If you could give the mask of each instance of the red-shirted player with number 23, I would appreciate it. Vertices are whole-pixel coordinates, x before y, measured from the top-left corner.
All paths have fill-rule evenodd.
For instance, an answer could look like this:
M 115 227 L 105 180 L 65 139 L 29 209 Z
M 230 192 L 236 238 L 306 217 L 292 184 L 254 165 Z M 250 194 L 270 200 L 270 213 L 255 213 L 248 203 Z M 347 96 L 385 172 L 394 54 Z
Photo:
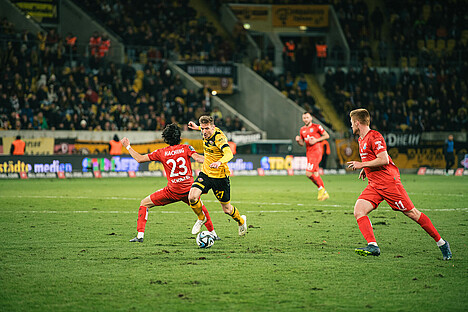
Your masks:
M 180 201 L 184 201 L 189 206 L 188 195 L 193 182 L 193 178 L 190 157 L 198 162 L 203 163 L 204 157 L 195 152 L 192 146 L 184 144 L 180 144 L 181 140 L 181 132 L 179 127 L 175 124 L 169 124 L 164 129 L 162 135 L 165 141 L 169 146 L 157 150 L 149 154 L 142 155 L 135 151 L 130 145 L 128 138 L 124 138 L 120 141 L 134 159 L 139 162 L 159 161 L 163 164 L 166 174 L 168 182 L 167 186 L 146 197 L 141 201 L 138 215 L 137 226 L 137 237 L 133 238 L 130 242 L 143 242 L 145 226 L 148 218 L 148 209 L 155 206 L 162 206 Z M 206 227 L 216 239 L 219 239 L 215 231 L 206 207 L 203 205 L 202 210 L 207 220 L 205 224 Z M 192 230 L 192 234 L 197 234 Z
M 353 134 L 359 135 L 359 149 L 362 162 L 354 161 L 348 162 L 348 167 L 354 170 L 358 169 L 362 169 L 358 177 L 363 180 L 367 177 L 369 183 L 357 200 L 354 207 L 354 215 L 356 219 L 360 230 L 369 245 L 363 248 L 356 248 L 355 252 L 360 255 L 365 256 L 369 255 L 376 256 L 380 256 L 380 249 L 376 242 L 371 222 L 367 215 L 379 205 L 384 200 L 388 203 L 393 210 L 402 212 L 407 216 L 418 223 L 436 242 L 443 255 L 443 260 L 450 260 L 452 256 L 449 243 L 442 239 L 430 220 L 426 215 L 415 208 L 401 182 L 399 171 L 387 152 L 386 144 L 383 137 L 379 132 L 370 129 L 370 113 L 365 109 L 357 109 L 350 112 Z
M 305 125 L 306 126 L 301 127 L 299 135 L 295 139 L 300 146 L 306 145 L 306 152 L 307 162 L 306 175 L 318 188 L 318 194 L 317 199 L 322 201 L 329 198 L 329 193 L 325 190 L 323 181 L 319 174 L 319 167 L 323 154 L 323 146 L 321 142 L 329 138 L 329 134 L 323 128 L 321 125 L 312 123 L 313 119 L 311 114 L 307 112 L 303 112 L 302 119 Z

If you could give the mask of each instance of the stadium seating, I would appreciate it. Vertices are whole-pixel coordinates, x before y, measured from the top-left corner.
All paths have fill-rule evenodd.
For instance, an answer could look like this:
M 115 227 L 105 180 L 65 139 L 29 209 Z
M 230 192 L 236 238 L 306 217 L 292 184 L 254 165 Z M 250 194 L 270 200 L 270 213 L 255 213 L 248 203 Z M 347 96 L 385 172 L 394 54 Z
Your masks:
M 209 114 L 214 109 L 206 99 L 204 90 L 187 90 L 180 82 L 180 78 L 172 73 L 163 59 L 154 62 L 148 61 L 142 70 L 136 70 L 128 64 L 115 64 L 107 62 L 105 58 L 92 69 L 88 64 L 88 59 L 82 56 L 76 56 L 77 64 L 72 66 L 67 62 L 68 56 L 64 49 L 63 60 L 59 64 L 57 54 L 48 54 L 49 49 L 56 51 L 58 46 L 62 45 L 64 40 L 58 33 L 56 43 L 48 43 L 45 34 L 39 34 L 37 38 L 28 35 L 28 42 L 22 36 L 23 32 L 15 29 L 14 25 L 4 19 L 0 28 L 0 53 L 2 63 L 0 67 L 0 129 L 7 130 L 90 130 L 97 131 L 106 130 L 110 131 L 123 130 L 161 130 L 166 123 L 177 121 L 183 126 L 190 120 L 195 120 L 202 114 Z M 242 130 L 243 124 L 230 115 L 217 120 L 217 125 L 230 131 Z M 237 121 L 226 124 L 224 120 Z

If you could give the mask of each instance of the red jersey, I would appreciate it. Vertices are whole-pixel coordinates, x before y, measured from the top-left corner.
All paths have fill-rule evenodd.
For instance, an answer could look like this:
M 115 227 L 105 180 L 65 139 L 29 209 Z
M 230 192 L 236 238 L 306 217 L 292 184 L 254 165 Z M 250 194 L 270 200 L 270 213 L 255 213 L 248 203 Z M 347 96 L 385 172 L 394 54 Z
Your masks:
M 180 145 L 169 146 L 161 149 L 159 149 L 149 154 L 148 155 L 151 161 L 159 161 L 163 164 L 168 182 L 167 187 L 173 192 L 179 194 L 188 193 L 193 182 L 193 178 L 190 157 L 195 153 L 195 149 L 189 145 L 182 144 Z
M 360 155 L 362 162 L 367 162 L 376 159 L 378 154 L 387 150 L 386 144 L 382 135 L 377 131 L 371 130 L 362 138 L 358 138 Z M 393 162 L 389 155 L 389 164 L 383 166 L 371 168 L 366 167 L 364 168 L 368 181 L 369 185 L 376 187 L 383 187 L 388 185 L 389 183 L 400 180 L 399 170 Z
M 312 123 L 311 124 L 310 126 L 305 126 L 301 127 L 300 132 L 300 137 L 305 141 L 306 147 L 306 155 L 313 154 L 318 154 L 322 155 L 323 154 L 322 143 L 320 142 L 317 143 L 312 145 L 308 142 L 309 138 L 313 137 L 318 139 L 319 138 L 323 135 L 325 131 L 321 125 Z

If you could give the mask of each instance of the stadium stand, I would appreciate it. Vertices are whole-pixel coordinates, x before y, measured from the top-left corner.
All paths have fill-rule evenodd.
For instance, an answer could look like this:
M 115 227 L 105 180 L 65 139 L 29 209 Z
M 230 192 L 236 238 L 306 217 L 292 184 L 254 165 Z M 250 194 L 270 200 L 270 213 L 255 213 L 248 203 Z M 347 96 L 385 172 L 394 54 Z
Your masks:
M 380 54 L 389 52 L 395 56 L 396 67 L 372 68 L 372 62 L 368 62 L 372 52 L 370 48 L 369 13 L 365 1 L 322 1 L 320 2 L 334 5 L 349 45 L 357 59 L 350 68 L 328 67 L 325 77 L 324 90 L 345 123 L 349 123 L 348 116 L 344 113 L 361 106 L 375 111 L 372 123 L 374 128 L 383 131 L 467 131 L 468 118 L 467 81 L 466 73 L 468 69 L 466 60 L 468 31 L 463 31 L 463 18 L 466 14 L 466 5 L 461 10 L 458 1 L 450 1 L 442 6 L 438 1 L 431 2 L 423 1 L 396 1 L 390 12 L 392 47 L 383 46 Z M 287 96 L 319 118 L 324 118 L 318 107 L 311 100 L 303 100 L 303 92 L 297 86 L 298 78 L 286 70 L 284 75 L 274 75 L 271 62 L 267 59 L 253 61 L 253 69 Z M 288 4 L 288 1 L 272 1 L 277 4 Z M 270 4 L 271 1 L 256 1 L 256 3 Z M 386 65 L 386 56 L 379 62 Z M 376 24 L 374 15 L 372 24 Z M 453 20 L 447 16 L 454 16 Z
M 210 101 L 211 94 L 204 89 L 196 90 L 188 90 L 182 84 L 179 77 L 169 69 L 164 59 L 147 62 L 142 70 L 137 70 L 129 64 L 116 64 L 105 61 L 105 54 L 100 56 L 101 61 L 96 63 L 90 62 L 83 56 L 75 56 L 74 66 L 68 61 L 69 57 L 66 47 L 67 40 L 53 30 L 46 34 L 40 32 L 37 36 L 16 30 L 14 25 L 3 17 L 0 30 L 0 129 L 9 130 L 43 130 L 91 130 L 95 131 L 108 130 L 160 130 L 169 122 L 178 122 L 184 127 L 188 121 L 198 119 L 199 115 L 215 112 L 218 127 L 232 131 L 244 129 L 242 123 L 236 116 L 223 116 L 212 107 Z M 74 53 L 71 46 L 70 51 Z
M 157 53 L 168 59 L 192 61 L 231 61 L 236 55 L 233 49 L 232 42 L 222 37 L 216 28 L 202 14 L 197 17 L 197 11 L 189 5 L 189 0 L 177 1 L 146 1 L 137 6 L 133 1 L 116 0 L 111 3 L 103 0 L 74 1 L 84 10 L 122 38 L 125 42 L 127 56 L 131 61 L 136 62 L 140 60 L 140 54 L 150 47 L 156 47 Z
M 337 111 L 347 112 L 353 109 L 362 107 L 370 109 L 375 112 L 373 117 L 372 124 L 374 128 L 383 131 L 468 131 L 466 76 L 466 61 L 461 71 L 441 65 L 436 68 L 429 66 L 422 70 L 416 68 L 380 71 L 370 68 L 365 64 L 359 69 L 350 68 L 347 72 L 340 68 L 335 70 L 329 69 L 327 73 L 324 85 L 327 95 L 332 101 Z M 348 121 L 348 115 L 343 115 L 344 120 Z
M 52 29 L 47 33 L 32 34 L 18 30 L 5 18 L 1 19 L 0 30 L 1 54 L 0 85 L 0 129 L 27 129 L 150 130 L 161 129 L 167 122 L 176 120 L 183 123 L 209 112 L 221 119 L 216 123 L 228 129 L 242 130 L 241 122 L 230 116 L 223 117 L 211 107 L 207 90 L 187 90 L 166 65 L 165 58 L 194 61 L 224 61 L 233 59 L 232 47 L 202 15 L 198 17 L 187 1 L 172 2 L 150 1 L 137 10 L 132 2 L 121 0 L 111 2 L 85 0 L 76 3 L 123 39 L 127 46 L 128 64 L 116 64 L 106 61 L 106 49 L 99 44 L 93 54 L 92 38 L 77 38 L 70 34 L 65 38 Z M 467 50 L 468 30 L 463 29 L 463 11 L 457 13 L 458 1 L 448 1 L 447 5 L 419 0 L 396 1 L 390 16 L 392 44 L 398 65 L 396 69 L 374 69 L 364 60 L 371 55 L 369 28 L 371 15 L 364 0 L 346 1 L 315 1 L 316 4 L 333 4 L 349 44 L 359 57 L 359 65 L 348 69 L 330 68 L 325 76 L 324 90 L 338 112 L 344 112 L 357 107 L 367 107 L 376 111 L 372 124 L 380 130 L 447 130 L 466 129 L 467 119 L 466 73 L 467 68 Z M 272 61 L 267 56 L 253 62 L 253 69 L 288 97 L 323 121 L 323 114 L 301 76 L 290 72 L 280 75 L 274 74 Z M 86 59 L 73 52 L 77 42 L 90 44 L 90 58 Z M 291 1 L 257 1 L 252 2 L 271 4 L 290 4 Z M 145 65 L 139 72 L 130 64 L 135 61 Z M 223 1 L 214 1 L 213 7 L 218 7 Z M 104 35 L 97 34 L 101 42 L 106 41 Z M 309 1 L 295 1 L 296 5 Z M 343 115 L 344 122 L 348 123 L 347 116 Z M 443 18 L 454 15 L 453 19 Z
M 466 25 L 465 18 L 467 12 L 466 5 L 466 1 L 435 1 L 413 0 L 408 1 L 398 0 L 392 2 L 388 7 L 390 18 L 390 34 L 394 50 L 395 58 L 397 62 L 405 58 L 413 58 L 412 64 L 417 64 L 417 66 L 426 66 L 431 63 L 437 63 L 441 58 L 445 58 L 447 62 L 456 63 L 466 59 L 467 43 L 467 39 L 464 35 Z

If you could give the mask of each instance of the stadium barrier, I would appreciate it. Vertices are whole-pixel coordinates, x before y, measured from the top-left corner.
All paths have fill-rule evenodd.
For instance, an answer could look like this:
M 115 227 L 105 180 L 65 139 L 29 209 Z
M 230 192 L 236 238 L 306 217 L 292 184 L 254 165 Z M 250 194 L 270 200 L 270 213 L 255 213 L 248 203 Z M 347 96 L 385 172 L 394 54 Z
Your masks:
M 65 155 L 43 156 L 0 156 L 0 179 L 21 179 L 48 178 L 101 178 L 124 177 L 160 177 L 165 176 L 163 165 L 159 162 L 138 163 L 131 157 L 126 155 L 114 156 L 104 155 Z M 273 155 L 246 155 L 238 154 L 228 164 L 233 176 L 238 176 L 305 175 L 307 160 L 305 156 L 297 156 L 287 155 L 283 156 Z M 328 175 L 340 175 L 357 172 L 344 169 L 321 169 L 321 174 Z M 468 175 L 468 169 L 459 168 L 448 172 L 452 175 Z M 424 170 L 425 174 L 441 175 L 446 173 L 441 169 L 429 169 Z M 202 168 L 202 164 L 193 162 L 192 166 L 196 176 Z M 421 168 L 417 174 L 422 174 Z

